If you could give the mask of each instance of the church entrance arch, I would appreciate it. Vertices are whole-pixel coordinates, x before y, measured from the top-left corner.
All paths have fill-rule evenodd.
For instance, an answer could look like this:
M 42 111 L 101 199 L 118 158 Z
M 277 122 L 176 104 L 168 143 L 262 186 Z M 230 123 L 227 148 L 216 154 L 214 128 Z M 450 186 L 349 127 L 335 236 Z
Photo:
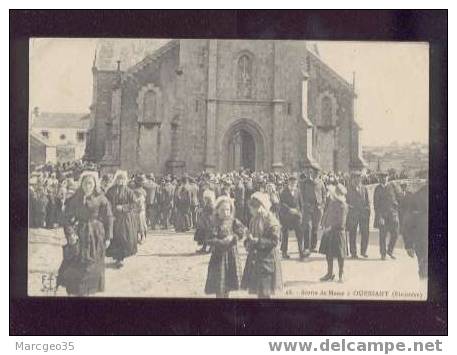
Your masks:
M 225 171 L 237 170 L 241 168 L 245 168 L 253 170 L 265 170 L 266 163 L 265 160 L 265 140 L 261 128 L 255 122 L 245 119 L 237 121 L 229 127 L 223 137 L 221 146 L 222 158 L 222 169 Z

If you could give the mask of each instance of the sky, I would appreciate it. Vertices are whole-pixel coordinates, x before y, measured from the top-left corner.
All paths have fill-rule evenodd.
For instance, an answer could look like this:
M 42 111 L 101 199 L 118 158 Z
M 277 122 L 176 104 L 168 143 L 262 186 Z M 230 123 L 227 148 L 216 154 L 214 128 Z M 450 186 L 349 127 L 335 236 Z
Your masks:
M 339 74 L 350 82 L 355 71 L 357 99 L 356 118 L 362 128 L 361 135 L 362 145 L 368 146 L 377 145 L 387 145 L 393 142 L 401 144 L 417 141 L 424 143 L 428 143 L 428 94 L 429 52 L 427 43 L 387 42 L 352 42 L 321 41 L 310 43 L 317 44 L 320 57 Z M 39 107 L 41 111 L 88 113 L 92 97 L 92 74 L 91 70 L 97 39 L 48 39 L 32 39 L 30 45 L 30 107 Z

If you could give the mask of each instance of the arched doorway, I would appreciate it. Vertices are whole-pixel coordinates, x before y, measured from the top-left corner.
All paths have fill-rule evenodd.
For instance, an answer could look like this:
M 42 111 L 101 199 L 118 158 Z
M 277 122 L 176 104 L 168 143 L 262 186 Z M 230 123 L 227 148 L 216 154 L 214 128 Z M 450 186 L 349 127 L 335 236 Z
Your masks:
M 241 168 L 245 168 L 253 170 L 265 170 L 268 165 L 265 159 L 269 156 L 265 150 L 267 148 L 261 127 L 254 121 L 246 119 L 241 119 L 231 125 L 224 135 L 220 146 L 221 160 L 220 168 L 225 171 L 237 170 Z
M 234 132 L 231 137 L 228 144 L 228 170 L 237 170 L 241 168 L 245 168 L 255 170 L 256 166 L 256 150 L 255 141 L 252 135 L 248 131 L 241 129 Z

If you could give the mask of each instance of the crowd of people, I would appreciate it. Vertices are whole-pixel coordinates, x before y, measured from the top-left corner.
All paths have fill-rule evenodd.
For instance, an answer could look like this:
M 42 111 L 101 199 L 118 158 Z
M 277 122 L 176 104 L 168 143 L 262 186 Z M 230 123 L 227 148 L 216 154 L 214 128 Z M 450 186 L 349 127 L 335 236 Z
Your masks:
M 195 241 L 200 246 L 196 253 L 211 253 L 208 269 L 205 293 L 227 298 L 232 290 L 245 289 L 265 299 L 282 287 L 281 259 L 289 259 L 288 247 L 289 231 L 295 231 L 299 257 L 302 261 L 314 253 L 325 254 L 327 262 L 327 270 L 321 281 L 334 280 L 333 263 L 336 258 L 338 265 L 338 282 L 344 282 L 344 260 L 348 255 L 352 258 L 367 257 L 371 203 L 366 184 L 377 183 L 373 198 L 374 214 L 374 226 L 379 229 L 380 259 L 395 258 L 394 251 L 399 232 L 403 235 L 409 256 L 417 255 L 420 278 L 427 277 L 427 229 L 423 222 L 427 223 L 427 185 L 414 194 L 407 190 L 407 184 L 396 185 L 389 182 L 389 174 L 354 171 L 349 174 L 335 173 L 323 173 L 317 164 L 300 173 L 273 173 L 253 172 L 243 169 L 223 174 L 203 172 L 196 176 L 184 175 L 179 178 L 169 174 L 158 179 L 152 174 L 119 172 L 100 175 L 96 163 L 76 162 L 64 165 L 37 167 L 31 177 L 29 188 L 30 214 L 29 219 L 31 228 L 63 228 L 67 242 L 63 249 L 63 260 L 58 273 L 58 284 L 65 287 L 69 294 L 84 295 L 104 291 L 105 256 L 113 257 L 116 267 L 121 268 L 126 258 L 136 254 L 138 245 L 146 239 L 148 230 L 161 229 L 173 229 L 177 232 L 193 232 Z M 243 273 L 238 257 L 238 241 L 242 241 L 248 253 Z M 361 233 L 360 254 L 357 248 L 357 231 Z M 318 249 L 318 229 L 323 231 Z

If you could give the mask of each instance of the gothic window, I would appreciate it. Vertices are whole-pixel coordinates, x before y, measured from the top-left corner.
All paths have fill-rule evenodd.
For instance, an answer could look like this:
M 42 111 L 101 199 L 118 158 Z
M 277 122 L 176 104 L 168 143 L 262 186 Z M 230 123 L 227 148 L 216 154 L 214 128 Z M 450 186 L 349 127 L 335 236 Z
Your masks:
M 154 91 L 150 90 L 145 93 L 143 101 L 143 122 L 153 122 L 157 121 L 156 118 L 157 96 Z
M 332 126 L 333 124 L 332 120 L 333 112 L 332 101 L 330 97 L 328 96 L 324 96 L 321 100 L 321 121 L 323 126 Z
M 244 54 L 238 59 L 237 68 L 237 87 L 238 97 L 243 98 L 251 98 L 252 92 L 252 60 L 248 55 Z
M 150 83 L 139 90 L 136 102 L 138 106 L 137 118 L 139 125 L 145 125 L 146 128 L 154 126 L 161 123 L 163 115 L 162 112 L 163 111 L 162 104 L 162 96 L 160 88 L 156 87 L 154 84 Z

